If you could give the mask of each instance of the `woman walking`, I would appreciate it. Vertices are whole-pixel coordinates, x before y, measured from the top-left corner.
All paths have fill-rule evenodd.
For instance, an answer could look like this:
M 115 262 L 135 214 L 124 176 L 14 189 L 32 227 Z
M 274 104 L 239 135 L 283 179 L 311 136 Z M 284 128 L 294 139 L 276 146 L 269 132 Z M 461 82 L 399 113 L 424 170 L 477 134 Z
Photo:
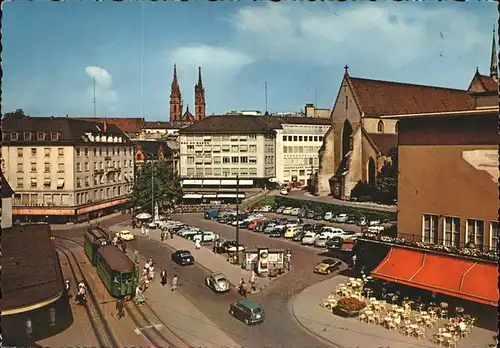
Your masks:
M 176 289 L 178 285 L 178 276 L 176 275 L 175 274 L 172 280 L 172 291 L 173 293 Z

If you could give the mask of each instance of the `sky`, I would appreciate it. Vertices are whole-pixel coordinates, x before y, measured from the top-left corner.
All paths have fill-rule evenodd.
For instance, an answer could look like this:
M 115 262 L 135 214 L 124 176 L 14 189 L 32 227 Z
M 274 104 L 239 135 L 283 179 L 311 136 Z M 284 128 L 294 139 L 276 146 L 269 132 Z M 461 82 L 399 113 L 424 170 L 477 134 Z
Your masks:
M 266 110 L 265 81 L 269 112 L 301 111 L 307 103 L 316 103 L 319 108 L 332 108 L 347 64 L 350 76 L 467 89 L 477 66 L 482 74 L 489 74 L 493 28 L 499 19 L 495 2 L 352 2 L 340 3 L 282 2 L 122 2 L 15 2 L 3 3 L 3 45 L 2 114 L 20 108 L 24 109 L 26 114 L 36 116 L 94 116 L 93 83 L 95 79 L 96 113 L 98 117 L 143 117 L 148 120 L 169 120 L 169 97 L 175 62 L 184 105 L 194 109 L 194 86 L 197 82 L 198 66 L 202 68 L 207 115 L 224 113 L 233 110 Z

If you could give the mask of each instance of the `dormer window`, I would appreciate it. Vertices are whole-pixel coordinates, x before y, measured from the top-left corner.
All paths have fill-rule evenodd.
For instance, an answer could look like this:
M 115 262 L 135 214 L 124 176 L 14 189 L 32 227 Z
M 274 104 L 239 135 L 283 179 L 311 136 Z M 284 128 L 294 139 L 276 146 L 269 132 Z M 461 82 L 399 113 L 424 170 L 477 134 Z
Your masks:
M 59 139 L 59 133 L 57 132 L 51 132 L 51 140 L 54 141 L 58 141 Z
M 45 139 L 45 133 L 43 132 L 38 132 L 37 135 L 37 140 L 40 141 L 44 141 Z
M 24 141 L 31 141 L 31 133 L 29 132 L 24 132 L 23 137 L 24 137 Z
M 18 141 L 19 135 L 20 134 L 16 132 L 12 132 L 11 134 L 10 132 L 10 137 L 11 141 Z

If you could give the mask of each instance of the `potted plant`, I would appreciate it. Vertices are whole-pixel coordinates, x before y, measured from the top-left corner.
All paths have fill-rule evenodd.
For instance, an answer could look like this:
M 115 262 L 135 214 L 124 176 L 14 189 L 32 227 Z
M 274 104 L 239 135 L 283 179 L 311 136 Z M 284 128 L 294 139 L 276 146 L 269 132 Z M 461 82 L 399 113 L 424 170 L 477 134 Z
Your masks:
M 356 298 L 341 298 L 337 303 L 337 304 L 334 308 L 334 312 L 341 315 L 346 316 L 354 316 L 358 315 L 360 311 L 366 307 L 366 303 Z

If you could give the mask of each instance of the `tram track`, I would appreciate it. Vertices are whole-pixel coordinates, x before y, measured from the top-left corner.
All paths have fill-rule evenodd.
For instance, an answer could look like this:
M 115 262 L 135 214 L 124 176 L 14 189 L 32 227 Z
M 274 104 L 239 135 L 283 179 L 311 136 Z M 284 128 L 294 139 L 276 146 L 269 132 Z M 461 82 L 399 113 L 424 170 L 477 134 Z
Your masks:
M 124 302 L 124 307 L 129 316 L 143 336 L 151 343 L 153 347 L 189 348 L 191 345 L 169 327 L 160 317 L 151 305 L 147 302 L 140 306 L 133 300 Z M 82 247 L 85 247 L 83 241 L 56 235 L 56 240 L 59 239 L 76 244 Z M 160 330 L 164 328 L 175 338 L 167 338 Z M 143 310 L 144 307 L 147 310 Z
M 100 347 L 120 347 L 121 345 L 117 340 L 111 330 L 94 294 L 89 287 L 87 289 L 88 298 L 91 299 L 84 307 L 95 335 Z M 80 279 L 84 281 L 86 285 L 89 284 L 87 279 L 82 269 L 74 252 L 69 248 L 58 243 L 54 246 L 66 257 L 71 272 L 76 282 Z M 75 264 L 80 276 L 78 276 L 73 263 Z M 89 304 L 90 301 L 91 306 Z

